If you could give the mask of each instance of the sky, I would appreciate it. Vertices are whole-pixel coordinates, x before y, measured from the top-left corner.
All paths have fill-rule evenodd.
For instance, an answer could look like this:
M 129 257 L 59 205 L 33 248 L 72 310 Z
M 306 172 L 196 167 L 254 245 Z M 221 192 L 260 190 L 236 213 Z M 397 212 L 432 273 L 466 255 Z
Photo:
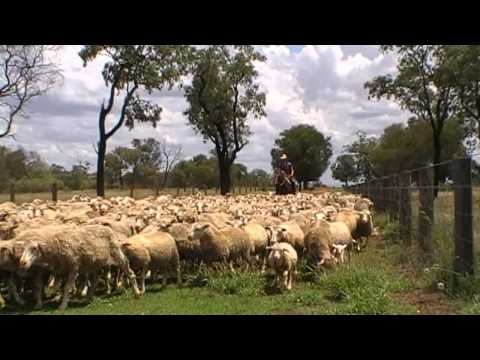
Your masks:
M 251 169 L 258 168 L 270 171 L 270 151 L 280 132 L 295 125 L 302 124 L 313 125 L 326 136 L 331 137 L 333 151 L 332 162 L 342 151 L 343 146 L 353 141 L 358 130 L 362 130 L 371 135 L 379 135 L 386 126 L 396 122 L 405 122 L 410 116 L 391 101 L 369 101 L 362 84 L 377 75 L 395 72 L 395 62 L 391 56 L 380 54 L 377 45 L 263 45 L 254 47 L 267 56 L 267 62 L 255 64 L 259 73 L 258 80 L 262 90 L 266 93 L 266 117 L 261 119 L 247 119 L 253 133 L 248 144 L 238 155 L 238 160 Z M 101 72 L 105 59 L 100 58 L 84 67 L 78 55 L 81 46 L 65 45 L 56 56 L 64 75 L 64 80 L 48 93 L 32 102 L 28 109 L 28 119 L 18 118 L 14 127 L 15 139 L 0 139 L 0 145 L 21 146 L 28 150 L 37 151 L 46 161 L 70 168 L 72 164 L 82 160 L 91 162 L 93 171 L 96 158 L 93 146 L 98 138 L 98 115 L 101 104 L 108 92 L 101 76 Z M 184 159 L 189 158 L 199 153 L 206 153 L 213 148 L 212 144 L 206 144 L 189 127 L 182 113 L 187 107 L 182 91 L 175 89 L 169 92 L 163 91 L 153 95 L 153 101 L 163 108 L 162 118 L 155 130 L 150 126 L 137 126 L 131 131 L 123 127 L 109 141 L 107 151 L 113 150 L 117 146 L 129 146 L 133 138 L 144 138 L 151 137 L 182 145 Z M 327 185 L 339 184 L 332 179 L 330 169 L 320 179 Z M 121 107 L 118 100 L 114 108 L 114 113 L 107 121 L 111 126 Z

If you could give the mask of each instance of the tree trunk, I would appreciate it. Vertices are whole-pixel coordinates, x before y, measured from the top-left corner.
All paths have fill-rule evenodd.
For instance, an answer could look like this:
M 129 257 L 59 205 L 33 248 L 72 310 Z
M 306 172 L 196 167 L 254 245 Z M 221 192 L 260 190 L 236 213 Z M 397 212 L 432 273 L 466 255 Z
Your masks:
M 224 195 L 230 192 L 231 186 L 231 180 L 230 173 L 231 165 L 227 160 L 221 159 L 219 156 L 219 162 L 220 182 L 220 186 L 221 194 Z
M 434 132 L 433 135 L 434 154 L 433 158 L 434 170 L 434 178 L 433 182 L 434 188 L 434 197 L 437 198 L 438 192 L 439 191 L 438 187 L 440 183 L 441 170 L 439 166 L 436 165 L 441 162 L 442 148 L 441 140 L 440 136 L 441 134 L 437 132 Z
M 124 181 L 122 176 L 121 175 L 120 173 L 119 178 L 120 189 L 123 190 L 124 186 Z
M 98 146 L 97 170 L 96 182 L 97 196 L 104 197 L 105 195 L 104 173 L 105 169 L 104 165 L 106 152 L 106 138 L 105 134 L 100 133 L 100 140 Z

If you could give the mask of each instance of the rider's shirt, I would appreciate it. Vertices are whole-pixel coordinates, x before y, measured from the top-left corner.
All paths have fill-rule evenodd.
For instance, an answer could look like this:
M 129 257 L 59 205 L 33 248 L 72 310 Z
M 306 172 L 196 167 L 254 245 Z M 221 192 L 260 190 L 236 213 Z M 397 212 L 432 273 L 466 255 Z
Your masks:
M 280 169 L 284 171 L 288 174 L 291 174 L 293 167 L 292 163 L 289 161 L 285 159 L 286 160 L 279 160 L 278 166 L 279 168 Z

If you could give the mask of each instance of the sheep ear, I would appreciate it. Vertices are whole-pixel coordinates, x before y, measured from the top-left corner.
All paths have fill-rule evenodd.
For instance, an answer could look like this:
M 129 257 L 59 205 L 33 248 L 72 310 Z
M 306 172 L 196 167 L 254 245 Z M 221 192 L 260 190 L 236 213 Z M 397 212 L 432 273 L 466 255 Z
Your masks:
M 201 225 L 201 229 L 206 229 L 210 227 L 210 224 L 206 223 L 208 224 L 204 224 L 202 227 Z

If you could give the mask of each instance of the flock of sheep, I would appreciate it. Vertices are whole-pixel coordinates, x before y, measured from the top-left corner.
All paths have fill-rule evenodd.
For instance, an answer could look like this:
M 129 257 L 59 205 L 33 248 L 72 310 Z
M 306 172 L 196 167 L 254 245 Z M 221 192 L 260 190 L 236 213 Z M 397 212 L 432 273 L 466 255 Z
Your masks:
M 136 298 L 145 292 L 145 279 L 156 281 L 161 277 L 164 286 L 172 276 L 181 287 L 182 279 L 181 272 L 194 272 L 205 266 L 212 267 L 225 262 L 234 273 L 239 267 L 253 268 L 263 272 L 268 268 L 275 274 L 274 283 L 281 288 L 291 289 L 298 260 L 303 257 L 318 267 L 331 267 L 350 259 L 352 251 L 361 251 L 373 230 L 372 216 L 373 204 L 369 199 L 355 195 L 338 192 L 325 192 L 320 194 L 300 193 L 296 195 L 276 196 L 269 194 L 254 194 L 235 196 L 206 196 L 198 195 L 175 197 L 168 195 L 137 200 L 127 197 L 106 199 L 75 195 L 71 200 L 54 202 L 38 200 L 18 206 L 9 202 L 0 205 L 0 301 L 5 305 L 1 292 L 6 288 L 9 300 L 23 306 L 28 296 L 33 296 L 35 310 L 42 307 L 46 288 L 56 292 L 62 300 L 59 309 L 66 309 L 71 295 L 92 297 L 101 287 L 107 294 L 120 287 L 131 287 Z

